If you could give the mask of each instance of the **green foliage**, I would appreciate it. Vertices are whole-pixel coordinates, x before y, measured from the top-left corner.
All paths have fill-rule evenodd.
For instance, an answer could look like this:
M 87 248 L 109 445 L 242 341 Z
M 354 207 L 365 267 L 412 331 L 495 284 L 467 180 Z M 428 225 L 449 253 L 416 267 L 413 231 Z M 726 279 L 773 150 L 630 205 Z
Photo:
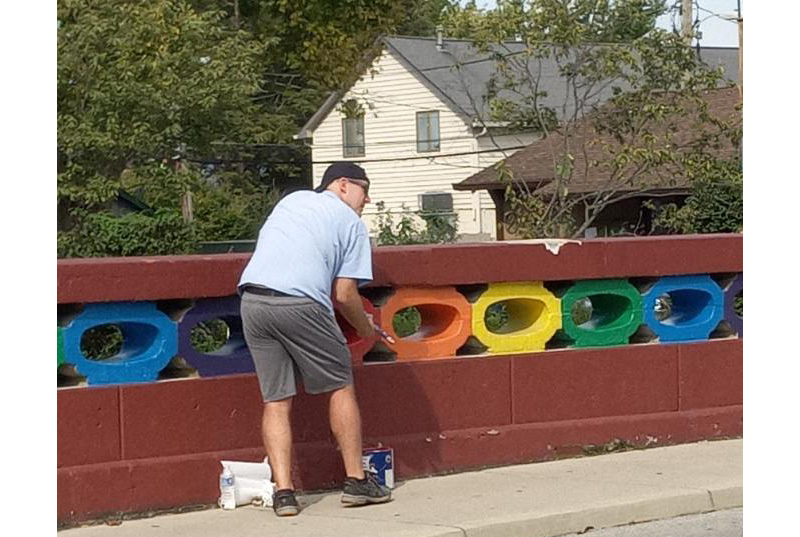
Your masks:
M 123 342 L 123 337 L 120 328 L 116 325 L 103 325 L 87 330 L 82 337 L 81 344 L 81 351 L 88 360 L 103 360 L 111 358 L 115 356 L 122 350 Z
M 644 190 L 672 185 L 687 151 L 708 157 L 730 140 L 735 145 L 740 126 L 710 116 L 704 99 L 705 91 L 719 87 L 721 72 L 702 63 L 693 49 L 684 45 L 679 36 L 654 27 L 655 19 L 667 10 L 661 0 L 538 0 L 533 2 L 499 1 L 497 10 L 482 12 L 472 3 L 450 9 L 445 16 L 464 28 L 464 37 L 476 38 L 481 49 L 493 52 L 497 70 L 487 89 L 489 104 L 486 117 L 477 118 L 486 124 L 501 122 L 508 128 L 536 129 L 551 140 L 547 147 L 552 159 L 552 174 L 516 178 L 507 173 L 505 221 L 510 232 L 520 238 L 580 236 L 606 207 Z M 542 85 L 541 61 L 556 65 L 563 94 L 549 95 L 542 87 L 554 85 L 551 79 Z M 571 187 L 592 177 L 600 186 L 589 191 Z M 512 54 L 504 41 L 513 38 L 525 47 Z M 599 100 L 609 90 L 613 93 L 611 99 Z
M 497 332 L 509 321 L 509 315 L 507 309 L 507 304 L 504 302 L 498 302 L 489 306 L 486 311 L 484 318 L 485 325 L 490 332 Z
M 211 319 L 213 320 L 198 323 L 192 330 L 190 334 L 190 341 L 193 347 L 198 351 L 202 353 L 209 353 L 218 350 L 228 341 L 230 334 L 230 329 L 226 322 L 220 319 Z
M 129 1 L 58 0 L 58 63 L 57 67 L 59 256 L 140 255 L 190 252 L 197 240 L 222 239 L 232 235 L 253 237 L 254 220 L 260 223 L 265 214 L 253 215 L 256 209 L 263 210 L 265 191 L 259 178 L 241 176 L 232 187 L 213 189 L 198 182 L 198 172 L 182 162 L 188 154 L 210 154 L 219 142 L 266 142 L 271 135 L 271 118 L 261 112 L 255 98 L 259 94 L 265 44 L 246 32 L 226 25 L 222 11 L 196 12 L 186 0 Z M 150 185 L 144 196 L 155 212 L 113 217 L 110 205 L 122 187 L 137 189 L 137 181 Z M 192 220 L 189 201 L 194 201 L 198 218 Z
M 658 208 L 654 220 L 654 228 L 657 232 L 676 233 L 704 233 L 741 232 L 743 228 L 743 177 L 740 161 L 736 159 L 729 161 L 722 161 L 714 159 L 702 159 L 688 163 L 687 174 L 691 180 L 690 194 L 683 206 L 679 207 L 672 203 Z M 650 208 L 656 208 L 651 203 Z
M 361 74 L 353 68 L 357 65 L 362 64 L 365 52 L 373 48 L 378 37 L 383 34 L 396 32 L 401 26 L 408 25 L 415 15 L 435 18 L 437 2 L 414 0 L 319 0 L 299 2 L 295 0 L 262 0 L 263 10 L 271 17 L 265 21 L 265 31 L 276 37 L 276 43 L 270 51 L 274 56 L 277 64 L 301 75 L 303 80 L 328 90 L 346 85 Z
M 515 38 L 523 18 L 520 2 L 510 2 L 506 0 L 498 0 L 495 10 L 484 10 L 478 7 L 475 0 L 470 0 L 464 4 L 454 3 L 445 10 L 440 21 L 448 38 L 469 39 L 474 40 L 479 44 Z
M 518 38 L 524 41 L 543 41 L 567 45 L 589 42 L 597 43 L 628 42 L 645 34 L 654 27 L 657 17 L 665 11 L 664 0 L 569 0 L 497 0 L 495 9 L 484 10 L 477 7 L 475 0 L 471 0 L 462 5 L 454 3 L 446 9 L 442 17 L 442 22 L 449 37 L 472 39 L 479 43 L 499 42 Z
M 163 165 L 149 165 L 124 173 L 122 177 L 122 185 L 130 192 L 134 192 L 146 203 L 155 208 L 173 211 L 181 215 L 184 201 L 184 194 L 190 191 L 192 200 L 193 227 L 198 241 L 253 239 L 257 234 L 260 226 L 279 198 L 279 191 L 264 185 L 259 178 L 249 171 L 237 172 L 220 171 L 211 176 L 205 175 L 192 168 L 178 173 Z
M 267 143 L 286 143 L 318 108 L 329 90 L 348 85 L 364 55 L 381 33 L 392 33 L 402 26 L 432 29 L 448 0 L 348 0 L 343 2 L 327 0 L 153 0 L 145 3 L 131 0 L 58 0 L 58 63 L 57 67 L 59 256 L 184 252 L 196 241 L 252 239 L 280 193 L 274 187 L 275 181 L 298 176 L 292 165 L 271 166 L 265 173 L 238 167 L 203 175 L 193 161 L 229 153 L 228 148 Z M 158 214 L 148 213 L 112 220 L 112 204 L 122 188 L 145 200 Z M 167 231 L 163 236 L 145 237 L 145 233 Z M 124 240 L 144 241 L 123 246 Z
M 453 243 L 457 238 L 457 215 L 450 213 L 434 213 L 419 211 L 412 213 L 408 212 L 404 204 L 401 207 L 401 218 L 395 225 L 394 217 L 390 211 L 386 209 L 384 202 L 377 202 L 377 210 L 377 241 L 378 245 L 396 245 L 446 243 Z M 418 216 L 425 223 L 425 229 L 421 230 L 414 219 L 414 215 Z
M 116 325 L 109 324 L 96 327 L 86 331 L 82 338 L 81 345 L 81 350 L 86 357 L 91 360 L 102 360 L 113 358 L 122 350 L 124 339 L 121 329 Z M 229 327 L 221 318 L 208 321 L 199 323 L 191 331 L 190 340 L 193 347 L 199 352 L 206 353 L 216 351 L 229 340 Z
M 520 239 L 529 239 L 543 237 L 564 237 L 572 235 L 578 227 L 570 207 L 558 211 L 554 210 L 555 200 L 550 200 L 544 195 L 532 193 L 525 183 L 514 182 L 510 170 L 506 167 L 505 162 L 501 160 L 496 166 L 501 179 L 506 182 L 505 193 L 505 210 L 504 223 L 509 232 Z
M 458 5 L 457 0 L 417 0 L 409 6 L 405 20 L 401 22 L 396 33 L 400 35 L 417 36 L 435 36 L 437 27 L 443 22 L 445 12 L 454 5 Z
M 397 336 L 401 338 L 411 335 L 419 330 L 421 323 L 421 315 L 416 307 L 408 307 L 396 313 L 393 319 L 393 328 Z
M 252 99 L 259 89 L 260 59 L 264 45 L 243 32 L 230 30 L 219 24 L 222 14 L 217 12 L 195 13 L 185 0 L 156 0 L 144 3 L 126 0 L 95 2 L 88 0 L 59 0 L 58 5 L 58 63 L 57 67 L 58 147 L 65 165 L 58 195 L 83 205 L 108 199 L 113 189 L 88 188 L 99 176 L 115 182 L 126 166 L 151 159 L 170 159 L 185 146 L 199 152 L 209 151 L 213 142 L 242 139 L 265 140 L 265 126 Z
M 117 216 L 107 212 L 96 212 L 83 214 L 80 223 L 68 231 L 58 231 L 58 257 L 142 256 L 147 255 L 190 254 L 196 247 L 196 236 L 192 228 L 185 224 L 180 214 L 160 209 L 152 215 L 133 213 Z

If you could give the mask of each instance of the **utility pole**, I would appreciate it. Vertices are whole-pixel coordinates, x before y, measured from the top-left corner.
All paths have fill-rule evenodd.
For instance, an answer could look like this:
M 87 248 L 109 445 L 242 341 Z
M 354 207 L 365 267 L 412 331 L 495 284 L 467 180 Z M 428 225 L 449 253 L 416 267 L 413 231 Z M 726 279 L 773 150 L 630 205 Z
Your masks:
M 739 87 L 740 97 L 743 97 L 743 19 L 741 16 L 740 12 L 737 20 L 738 24 L 739 48 Z
M 691 46 L 692 36 L 693 36 L 692 23 L 692 16 L 693 0 L 682 0 L 681 9 L 681 36 L 687 45 Z

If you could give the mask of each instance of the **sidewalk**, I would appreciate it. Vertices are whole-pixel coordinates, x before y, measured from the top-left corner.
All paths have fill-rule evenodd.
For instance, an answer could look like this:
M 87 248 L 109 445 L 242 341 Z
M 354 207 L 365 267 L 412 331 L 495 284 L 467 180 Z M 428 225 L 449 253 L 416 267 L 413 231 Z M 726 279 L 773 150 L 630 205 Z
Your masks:
M 299 498 L 304 509 L 299 516 L 280 519 L 274 516 L 270 508 L 241 507 L 232 512 L 216 509 L 127 521 L 118 526 L 92 526 L 61 531 L 62 537 L 203 537 L 207 536 L 358 537 L 550 537 L 586 530 L 742 506 L 743 490 L 743 440 L 726 440 L 609 454 L 600 456 L 506 467 L 402 482 L 394 489 L 392 503 L 355 508 L 341 508 L 338 493 L 319 494 Z

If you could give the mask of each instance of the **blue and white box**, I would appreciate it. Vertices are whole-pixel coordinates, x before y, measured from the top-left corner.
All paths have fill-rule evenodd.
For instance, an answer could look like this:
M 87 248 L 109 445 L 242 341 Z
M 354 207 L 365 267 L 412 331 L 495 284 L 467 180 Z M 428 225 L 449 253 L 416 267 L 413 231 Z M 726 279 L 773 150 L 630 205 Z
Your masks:
M 394 462 L 393 449 L 380 447 L 382 448 L 367 448 L 362 451 L 362 465 L 365 472 L 369 472 L 376 476 L 378 482 L 390 488 L 394 488 Z

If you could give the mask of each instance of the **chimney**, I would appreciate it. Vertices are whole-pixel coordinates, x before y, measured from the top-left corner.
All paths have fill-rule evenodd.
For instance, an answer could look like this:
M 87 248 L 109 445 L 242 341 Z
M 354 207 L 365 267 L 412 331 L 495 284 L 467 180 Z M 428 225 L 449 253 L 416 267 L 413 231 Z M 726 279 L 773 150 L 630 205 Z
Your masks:
M 438 51 L 442 51 L 444 49 L 443 38 L 443 26 L 439 25 L 435 28 L 437 33 L 436 47 Z

